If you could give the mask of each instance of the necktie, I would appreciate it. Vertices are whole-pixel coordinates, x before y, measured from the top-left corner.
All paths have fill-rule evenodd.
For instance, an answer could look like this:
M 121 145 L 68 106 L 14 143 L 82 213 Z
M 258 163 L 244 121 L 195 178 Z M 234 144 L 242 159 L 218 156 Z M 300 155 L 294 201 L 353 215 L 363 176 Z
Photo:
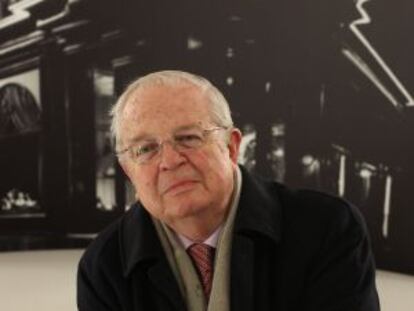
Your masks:
M 207 300 L 209 299 L 212 283 L 213 274 L 213 270 L 214 248 L 206 244 L 200 243 L 195 243 L 189 247 L 187 251 L 191 257 L 196 268 L 201 282 L 203 287 L 204 293 Z

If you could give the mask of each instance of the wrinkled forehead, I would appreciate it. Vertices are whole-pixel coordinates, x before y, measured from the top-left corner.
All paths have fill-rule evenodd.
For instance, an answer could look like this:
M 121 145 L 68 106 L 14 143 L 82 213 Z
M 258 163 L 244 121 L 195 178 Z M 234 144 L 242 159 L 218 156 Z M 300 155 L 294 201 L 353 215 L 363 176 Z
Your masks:
M 178 85 L 151 85 L 139 88 L 130 96 L 123 110 L 120 124 L 121 136 L 140 130 L 144 127 L 146 131 L 152 131 L 177 127 L 183 125 L 192 124 L 197 122 L 207 123 L 211 123 L 211 116 L 209 110 L 208 100 L 204 92 L 194 85 L 188 84 L 180 84 Z
M 192 110 L 197 110 L 204 109 L 207 113 L 208 107 L 208 99 L 205 90 L 198 87 L 199 86 L 183 82 L 172 85 L 161 85 L 157 84 L 143 85 L 134 91 L 129 97 L 123 110 L 123 117 L 129 117 L 133 116 L 143 118 L 148 114 L 164 112 L 175 112 L 180 111 L 184 113 L 191 113 Z

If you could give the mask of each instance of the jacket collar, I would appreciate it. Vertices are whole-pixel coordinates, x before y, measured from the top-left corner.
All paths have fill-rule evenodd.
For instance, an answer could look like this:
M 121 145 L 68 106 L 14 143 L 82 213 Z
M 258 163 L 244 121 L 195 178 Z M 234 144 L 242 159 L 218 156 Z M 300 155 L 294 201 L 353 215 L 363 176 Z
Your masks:
M 138 263 L 149 262 L 154 262 L 163 257 L 163 250 L 153 223 L 151 217 L 148 212 L 144 209 L 140 203 L 135 203 L 123 218 L 122 221 L 120 233 L 121 256 L 122 260 L 124 275 L 126 276 L 130 274 L 133 269 Z
M 278 199 L 275 193 L 274 189 L 269 189 L 274 184 L 263 182 L 249 174 L 241 165 L 242 185 L 239 204 L 234 226 L 234 233 L 244 235 L 257 234 L 265 236 L 271 239 L 276 243 L 280 241 L 281 235 L 281 207 Z M 139 203 L 133 205 L 123 218 L 120 233 L 120 241 L 124 275 L 127 276 L 137 264 L 144 262 L 153 262 L 161 259 L 166 261 L 164 253 L 155 228 L 149 213 Z
M 246 169 L 241 166 L 240 167 L 242 174 L 242 186 L 239 204 L 234 226 L 234 234 L 259 234 L 268 237 L 276 243 L 280 241 L 282 232 L 282 215 L 281 204 L 277 194 L 275 183 L 265 182 L 253 176 L 246 171 Z

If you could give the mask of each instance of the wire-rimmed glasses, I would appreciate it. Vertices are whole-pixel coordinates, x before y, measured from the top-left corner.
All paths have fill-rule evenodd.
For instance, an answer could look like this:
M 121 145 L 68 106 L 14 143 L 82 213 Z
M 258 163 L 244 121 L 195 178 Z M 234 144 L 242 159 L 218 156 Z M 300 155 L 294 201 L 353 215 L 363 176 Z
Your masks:
M 178 152 L 184 152 L 199 148 L 206 144 L 211 133 L 218 130 L 227 130 L 227 127 L 219 126 L 206 129 L 196 127 L 178 132 L 171 136 L 172 138 L 163 140 L 157 139 L 144 139 L 133 144 L 117 153 L 118 159 L 124 155 L 128 155 L 131 160 L 139 164 L 144 164 L 148 163 L 160 153 L 164 144 L 168 142 Z

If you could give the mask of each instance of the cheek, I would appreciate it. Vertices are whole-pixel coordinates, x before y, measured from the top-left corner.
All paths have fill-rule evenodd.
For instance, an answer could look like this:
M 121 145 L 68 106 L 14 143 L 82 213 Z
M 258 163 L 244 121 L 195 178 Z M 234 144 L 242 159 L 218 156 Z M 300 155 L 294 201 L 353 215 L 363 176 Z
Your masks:
M 156 197 L 156 189 L 155 176 L 152 175 L 147 173 L 139 172 L 135 172 L 132 182 L 133 184 L 138 197 L 138 199 L 148 201 L 148 200 L 153 201 Z
M 150 214 L 157 218 L 161 218 L 163 213 L 163 204 L 161 198 L 158 194 L 157 188 L 154 181 L 148 178 L 136 180 L 134 184 L 137 195 L 137 198 L 145 208 Z
M 229 175 L 233 175 L 233 166 L 228 156 L 228 153 L 225 153 L 225 150 L 217 150 L 214 153 L 205 155 L 204 157 L 200 158 L 199 164 L 203 168 L 203 172 L 207 182 L 211 186 L 216 187 L 220 187 L 224 181 L 229 180 Z

